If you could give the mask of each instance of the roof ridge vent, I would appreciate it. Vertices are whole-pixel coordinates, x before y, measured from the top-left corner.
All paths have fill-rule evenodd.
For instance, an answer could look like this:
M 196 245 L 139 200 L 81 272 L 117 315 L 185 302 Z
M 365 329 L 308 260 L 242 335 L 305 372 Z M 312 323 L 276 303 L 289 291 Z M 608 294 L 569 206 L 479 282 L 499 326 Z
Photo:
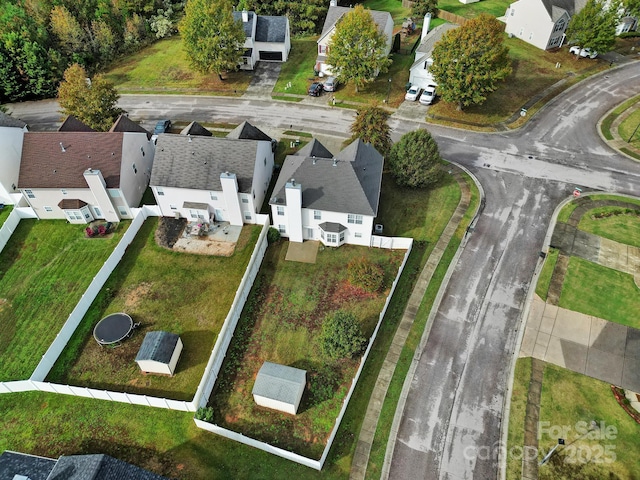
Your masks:
M 333 159 L 333 163 L 332 166 L 335 167 L 336 167 L 338 162 L 337 158 L 334 157 Z

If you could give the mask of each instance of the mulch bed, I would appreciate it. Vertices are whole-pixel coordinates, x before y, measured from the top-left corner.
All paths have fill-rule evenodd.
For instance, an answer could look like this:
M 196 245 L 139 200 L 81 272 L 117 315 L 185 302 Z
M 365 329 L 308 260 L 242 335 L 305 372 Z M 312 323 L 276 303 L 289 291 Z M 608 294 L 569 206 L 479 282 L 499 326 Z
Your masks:
M 187 224 L 187 218 L 182 218 L 178 219 L 166 217 L 160 217 L 155 234 L 155 240 L 158 245 L 165 248 L 171 249 L 180 237 Z
M 636 422 L 636 423 L 640 424 L 640 413 L 630 406 L 627 401 L 624 390 L 611 384 L 612 391 L 616 399 L 619 404 Z

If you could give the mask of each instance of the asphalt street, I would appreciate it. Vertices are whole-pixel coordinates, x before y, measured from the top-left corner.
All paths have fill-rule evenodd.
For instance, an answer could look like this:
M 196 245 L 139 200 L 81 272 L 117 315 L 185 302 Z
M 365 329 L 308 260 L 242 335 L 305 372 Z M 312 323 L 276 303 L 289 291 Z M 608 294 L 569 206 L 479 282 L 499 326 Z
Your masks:
M 491 479 L 499 477 L 498 454 L 512 360 L 522 325 L 522 312 L 552 213 L 559 201 L 571 194 L 574 187 L 632 194 L 640 193 L 640 164 L 611 151 L 596 133 L 596 122 L 611 107 L 640 92 L 640 61 L 583 81 L 552 101 L 522 128 L 514 132 L 487 134 L 437 127 L 392 116 L 393 139 L 415 128 L 428 128 L 438 142 L 443 157 L 466 166 L 477 176 L 485 191 L 486 205 L 451 277 L 412 378 L 392 456 L 388 457 L 389 479 Z M 120 103 L 132 118 L 152 127 L 154 119 L 238 123 L 246 119 L 264 129 L 295 129 L 346 138 L 355 112 L 308 104 L 225 98 L 125 95 Z M 55 101 L 11 105 L 14 115 L 29 123 L 34 130 L 54 130 L 60 120 Z

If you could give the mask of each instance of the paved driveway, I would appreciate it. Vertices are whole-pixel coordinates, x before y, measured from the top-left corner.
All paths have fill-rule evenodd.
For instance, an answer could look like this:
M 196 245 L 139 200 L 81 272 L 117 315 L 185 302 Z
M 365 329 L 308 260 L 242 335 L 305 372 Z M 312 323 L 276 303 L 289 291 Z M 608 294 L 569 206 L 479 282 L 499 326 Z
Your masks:
M 278 79 L 282 64 L 278 62 L 269 62 L 259 61 L 254 71 L 253 77 L 243 97 L 251 97 L 256 98 L 267 97 L 270 99 L 271 94 Z

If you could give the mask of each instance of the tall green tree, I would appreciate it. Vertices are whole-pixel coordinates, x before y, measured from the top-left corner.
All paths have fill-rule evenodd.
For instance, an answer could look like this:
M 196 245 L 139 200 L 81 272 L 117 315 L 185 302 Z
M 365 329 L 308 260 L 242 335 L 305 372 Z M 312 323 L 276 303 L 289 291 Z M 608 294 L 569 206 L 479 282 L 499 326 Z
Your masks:
M 594 52 L 599 52 L 603 53 L 609 51 L 615 42 L 615 33 L 620 17 L 619 13 L 621 4 L 617 1 L 587 0 L 587 2 L 582 10 L 573 16 L 570 21 L 566 33 L 569 43 L 578 45 L 584 49 L 588 49 Z M 580 58 L 578 52 L 577 57 Z
M 440 95 L 445 101 L 457 103 L 459 111 L 466 106 L 483 103 L 489 94 L 497 89 L 498 82 L 508 76 L 512 70 L 508 54 L 508 49 L 504 44 L 504 25 L 489 14 L 482 14 L 458 28 L 449 30 L 435 46 L 432 53 L 433 63 L 429 69 L 439 86 Z
M 235 21 L 233 15 L 233 7 L 230 0 L 188 0 L 185 10 L 185 16 L 180 26 L 184 47 L 192 67 L 202 73 L 216 72 L 222 81 L 222 73 L 236 68 L 241 60 L 245 38 L 242 22 Z
M 117 107 L 119 96 L 113 84 L 100 75 L 96 75 L 91 81 L 87 81 L 87 74 L 84 68 L 75 63 L 64 72 L 64 79 L 60 84 L 58 95 L 58 101 L 62 109 L 61 114 L 74 116 L 90 127 L 98 131 L 107 131 L 123 110 Z
M 371 143 L 382 155 L 386 157 L 390 150 L 392 144 L 388 122 L 390 114 L 386 110 L 374 105 L 358 109 L 356 117 L 350 128 L 352 135 L 351 141 L 359 138 L 367 143 Z
M 373 81 L 379 72 L 386 72 L 392 61 L 387 57 L 386 48 L 388 39 L 384 33 L 380 32 L 369 11 L 361 5 L 357 6 L 342 17 L 337 24 L 328 46 L 327 63 L 332 66 L 332 73 L 340 78 L 342 82 L 354 84 L 356 93 L 365 83 Z
M 438 3 L 438 0 L 414 0 L 412 3 L 412 15 L 418 17 L 424 17 L 427 13 L 431 13 L 433 17 L 437 16 L 438 11 L 437 7 Z
M 442 177 L 441 160 L 437 144 L 428 131 L 423 129 L 419 129 L 403 135 L 399 142 L 393 145 L 389 158 L 389 165 L 396 182 L 400 186 L 414 188 L 424 188 L 432 186 L 439 182 Z
M 629 16 L 640 17 L 640 0 L 623 0 L 622 3 L 624 10 L 625 14 Z

